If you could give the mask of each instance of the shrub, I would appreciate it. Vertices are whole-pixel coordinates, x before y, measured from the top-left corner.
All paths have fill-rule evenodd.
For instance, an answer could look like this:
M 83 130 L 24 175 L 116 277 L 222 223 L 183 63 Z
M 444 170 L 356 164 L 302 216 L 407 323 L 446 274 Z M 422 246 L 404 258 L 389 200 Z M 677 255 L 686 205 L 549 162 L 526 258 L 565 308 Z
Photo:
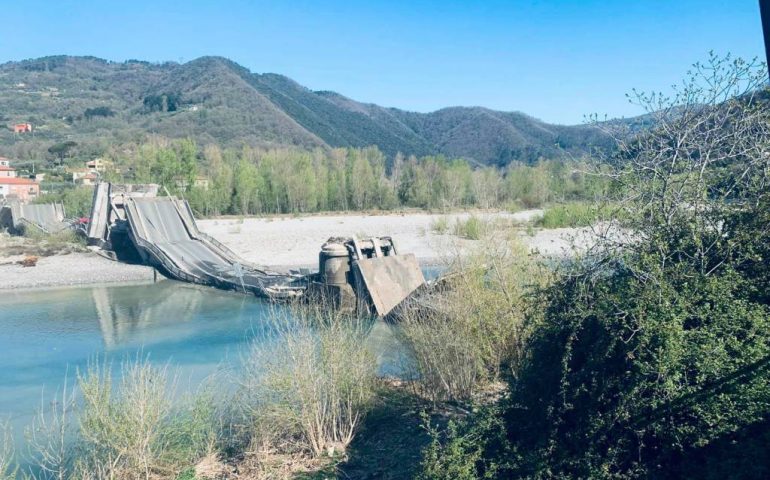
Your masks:
M 482 237 L 486 226 L 483 220 L 473 215 L 465 220 L 457 220 L 454 227 L 454 235 L 471 240 L 480 240 Z
M 424 428 L 428 431 L 431 441 L 422 451 L 421 471 L 418 480 L 445 480 L 464 479 L 473 480 L 481 478 L 497 478 L 502 472 L 510 471 L 509 464 L 515 464 L 517 455 L 512 451 L 506 437 L 506 427 L 498 407 L 481 407 L 475 414 L 473 419 L 449 420 L 446 429 L 442 430 L 432 424 L 427 416 L 423 417 Z
M 86 108 L 83 114 L 85 118 L 89 120 L 95 117 L 111 117 L 115 115 L 115 112 L 111 108 L 104 106 L 100 106 L 102 107 Z
M 569 275 L 547 292 L 549 306 L 545 320 L 532 336 L 530 358 L 514 390 L 520 406 L 510 411 L 511 425 L 530 433 L 520 440 L 551 454 L 549 468 L 568 476 L 589 476 L 604 470 L 623 476 L 645 471 L 663 475 L 656 465 L 668 465 L 686 450 L 704 444 L 759 420 L 770 411 L 770 394 L 765 387 L 770 378 L 764 366 L 770 353 L 770 312 L 766 306 L 746 301 L 747 282 L 731 272 L 709 278 L 673 266 L 653 282 L 639 277 L 619 263 L 610 271 Z
M 154 367 L 144 358 L 122 363 L 120 383 L 113 382 L 111 365 L 91 363 L 85 372 L 78 372 L 77 389 L 71 389 L 65 377 L 63 391 L 36 415 L 26 432 L 26 463 L 30 470 L 24 473 L 24 479 L 91 480 L 122 479 L 175 478 L 183 469 L 214 452 L 220 430 L 220 412 L 215 408 L 217 401 L 211 389 L 181 397 L 175 395 L 175 376 L 169 373 L 167 367 Z M 0 442 L 0 453 L 9 451 L 7 445 Z M 0 454 L 0 466 L 10 471 L 3 463 L 7 458 Z
M 411 376 L 416 380 L 415 386 L 421 396 L 436 402 L 444 400 L 466 400 L 470 398 L 484 374 L 481 351 L 473 335 L 472 322 L 457 322 L 454 316 L 450 319 L 445 312 L 422 311 L 408 313 L 400 319 L 400 334 L 411 351 L 413 364 L 409 365 L 414 371 Z
M 577 203 L 567 203 L 569 204 L 557 205 L 546 209 L 543 215 L 536 220 L 536 225 L 545 228 L 563 228 L 567 227 L 572 228 L 590 226 L 596 221 L 607 219 L 609 215 L 608 209 L 595 204 Z
M 442 444 L 441 434 L 437 428 L 428 426 L 428 430 L 431 437 L 431 443 L 423 452 L 422 472 L 418 479 L 423 480 L 474 480 L 478 478 L 476 462 L 481 459 L 481 448 L 474 437 L 459 435 L 457 424 L 450 419 Z
M 517 240 L 503 241 L 489 238 L 478 253 L 468 258 L 457 258 L 457 271 L 449 291 L 439 293 L 426 303 L 436 306 L 428 309 L 408 309 L 401 320 L 399 330 L 404 342 L 413 353 L 416 384 L 420 394 L 434 401 L 451 400 L 468 400 L 483 382 L 500 377 L 501 368 L 517 369 L 522 357 L 521 347 L 528 334 L 523 320 L 533 307 L 532 287 L 548 282 L 548 275 Z
M 444 216 L 440 216 L 432 222 L 430 227 L 433 232 L 439 235 L 443 235 L 447 233 L 449 229 L 449 224 L 448 219 Z
M 174 465 L 181 465 L 190 464 L 215 452 L 218 445 L 222 413 L 217 407 L 218 398 L 213 385 L 207 385 L 196 393 L 187 395 L 178 402 L 168 420 L 162 427 L 162 442 L 165 446 L 167 452 L 165 456 L 167 460 Z
M 244 373 L 241 381 L 244 408 L 254 427 L 252 442 L 279 449 L 287 444 L 312 453 L 315 457 L 344 451 L 354 437 L 374 395 L 376 363 L 364 340 L 370 328 L 370 322 L 347 316 L 319 307 L 295 307 L 287 310 L 273 312 L 272 321 L 279 333 L 273 345 L 267 347 L 263 344 L 253 346 L 244 359 Z
M 34 466 L 37 473 L 44 478 L 51 478 L 59 480 L 70 478 L 76 451 L 76 444 L 77 426 L 73 418 L 76 406 L 74 393 L 65 377 L 63 389 L 49 405 L 48 409 L 43 408 L 37 412 L 31 424 L 26 430 L 27 463 Z
M 614 175 L 625 214 L 615 224 L 633 235 L 619 236 L 611 232 L 601 236 L 591 258 L 577 259 L 541 295 L 544 301 L 543 317 L 533 319 L 522 367 L 512 379 L 510 398 L 505 404 L 506 437 L 515 456 L 500 452 L 482 455 L 474 472 L 481 476 L 485 462 L 513 457 L 516 461 L 499 465 L 498 478 L 714 478 L 720 474 L 709 469 L 718 457 L 730 477 L 766 476 L 767 448 L 755 433 L 766 427 L 770 413 L 770 301 L 767 291 L 768 278 L 766 233 L 770 219 L 767 187 L 770 104 L 758 95 L 766 80 L 766 69 L 738 60 L 711 57 L 707 65 L 698 65 L 673 100 L 640 93 L 634 97 L 649 110 L 654 122 L 650 130 L 620 140 Z M 474 455 L 474 444 L 449 441 L 459 452 L 445 449 L 436 458 Z
M 81 475 L 91 471 L 96 478 L 148 478 L 152 472 L 162 464 L 166 446 L 163 441 L 163 427 L 171 413 L 169 390 L 173 388 L 173 379 L 168 376 L 167 368 L 156 368 L 143 361 L 123 364 L 123 376 L 115 391 L 109 366 L 93 364 L 77 378 L 83 399 L 83 407 L 79 417 L 79 432 L 83 442 L 83 455 L 79 457 L 77 468 Z

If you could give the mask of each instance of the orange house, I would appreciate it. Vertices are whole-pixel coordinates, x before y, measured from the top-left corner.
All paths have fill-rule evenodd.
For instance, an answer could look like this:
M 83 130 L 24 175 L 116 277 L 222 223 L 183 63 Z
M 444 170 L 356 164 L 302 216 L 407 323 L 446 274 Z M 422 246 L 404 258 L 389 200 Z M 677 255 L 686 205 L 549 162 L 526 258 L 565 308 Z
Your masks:
M 13 129 L 14 133 L 28 133 L 32 132 L 32 124 L 30 123 L 18 123 L 13 126 Z
M 14 196 L 23 202 L 26 202 L 37 197 L 40 193 L 39 184 L 33 180 L 27 178 L 9 177 L 0 177 L 0 197 L 5 197 Z

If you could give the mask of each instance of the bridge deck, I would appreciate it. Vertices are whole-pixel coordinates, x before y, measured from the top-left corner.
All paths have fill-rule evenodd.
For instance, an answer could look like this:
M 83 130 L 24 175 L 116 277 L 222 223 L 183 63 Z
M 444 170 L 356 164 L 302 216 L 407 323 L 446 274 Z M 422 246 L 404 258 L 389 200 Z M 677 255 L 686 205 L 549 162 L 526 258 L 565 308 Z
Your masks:
M 300 294 L 302 287 L 297 276 L 266 271 L 243 261 L 226 248 L 199 232 L 187 204 L 172 197 L 148 197 L 144 198 L 127 198 L 125 206 L 132 240 L 146 261 L 161 268 L 172 277 L 180 280 L 219 287 L 225 289 L 250 291 L 258 295 L 272 298 L 291 297 Z M 242 277 L 236 276 L 242 272 Z

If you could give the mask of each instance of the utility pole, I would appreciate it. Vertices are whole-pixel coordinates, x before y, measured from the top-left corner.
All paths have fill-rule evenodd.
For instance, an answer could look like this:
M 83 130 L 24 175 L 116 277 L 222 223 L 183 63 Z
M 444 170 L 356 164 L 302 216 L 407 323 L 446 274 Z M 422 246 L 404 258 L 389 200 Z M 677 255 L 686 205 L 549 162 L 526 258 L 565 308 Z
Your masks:
M 763 31 L 764 42 L 766 57 L 766 62 L 770 73 L 770 0 L 759 0 L 760 12 Z

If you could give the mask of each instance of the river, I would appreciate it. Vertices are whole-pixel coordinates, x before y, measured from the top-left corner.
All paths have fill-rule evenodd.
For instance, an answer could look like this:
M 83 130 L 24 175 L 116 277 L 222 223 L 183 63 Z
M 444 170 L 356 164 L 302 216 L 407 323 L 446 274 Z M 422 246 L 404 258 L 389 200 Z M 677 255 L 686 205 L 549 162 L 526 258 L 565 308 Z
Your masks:
M 18 443 L 24 430 L 40 407 L 51 401 L 64 384 L 65 377 L 71 382 L 92 361 L 111 362 L 115 374 L 119 375 L 121 362 L 147 356 L 152 363 L 163 365 L 168 364 L 178 376 L 181 389 L 193 389 L 205 378 L 218 370 L 238 368 L 241 354 L 251 342 L 269 342 L 275 332 L 268 319 L 271 309 L 282 307 L 269 304 L 255 297 L 167 280 L 153 284 L 74 288 L 28 291 L 4 291 L 0 295 L 0 421 L 9 420 Z M 388 324 L 378 320 L 373 327 L 368 339 L 379 360 L 380 373 L 397 375 L 403 353 Z

